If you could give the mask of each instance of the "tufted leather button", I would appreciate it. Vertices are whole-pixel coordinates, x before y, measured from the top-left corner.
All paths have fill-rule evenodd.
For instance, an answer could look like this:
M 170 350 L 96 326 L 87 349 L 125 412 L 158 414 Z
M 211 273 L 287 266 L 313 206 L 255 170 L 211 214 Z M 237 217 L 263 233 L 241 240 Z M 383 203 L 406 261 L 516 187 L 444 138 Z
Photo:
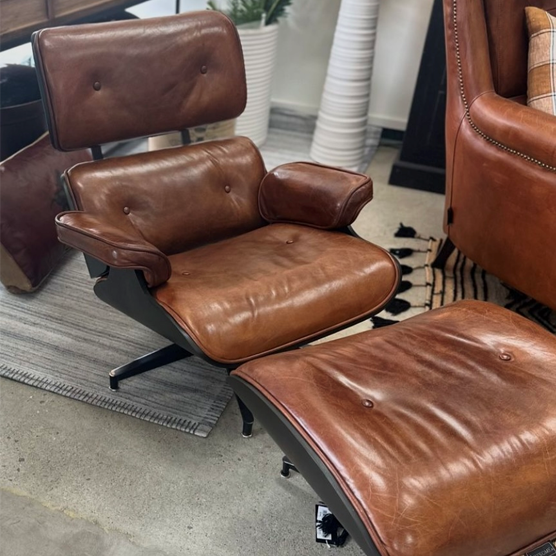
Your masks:
M 126 206 L 126 207 L 123 208 L 124 215 L 125 213 L 126 215 L 130 213 L 130 208 Z
M 286 244 L 293 244 L 293 240 L 288 240 L 287 239 Z
M 512 356 L 508 353 L 501 353 L 499 356 L 500 359 L 504 361 L 508 361 L 512 360 Z
M 224 187 L 226 193 L 229 193 L 231 191 L 231 187 L 228 185 L 226 185 L 225 188 Z
M 371 400 L 367 399 L 363 399 L 362 401 L 362 405 L 367 408 L 372 408 L 374 407 L 374 403 Z
M 95 83 L 94 81 L 93 88 L 97 91 L 99 91 L 101 88 L 101 83 L 97 81 Z
M 190 274 L 190 272 L 185 271 L 181 273 L 181 274 L 185 276 L 189 276 Z
M 201 66 L 200 70 L 202 74 L 206 74 L 208 70 L 207 66 L 206 65 L 202 65 L 204 66 Z

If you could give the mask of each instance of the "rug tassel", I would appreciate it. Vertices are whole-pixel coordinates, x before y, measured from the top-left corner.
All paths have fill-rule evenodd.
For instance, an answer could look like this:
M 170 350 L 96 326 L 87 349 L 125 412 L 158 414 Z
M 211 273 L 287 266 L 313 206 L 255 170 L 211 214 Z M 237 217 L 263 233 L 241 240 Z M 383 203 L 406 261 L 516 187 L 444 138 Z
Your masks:
M 406 300 L 398 298 L 394 298 L 385 306 L 385 310 L 391 314 L 395 316 L 408 310 L 411 308 L 411 304 Z
M 322 531 L 325 536 L 331 535 L 336 532 L 338 528 L 342 527 L 340 523 L 334 515 L 328 512 L 322 519 L 318 525 L 318 528 Z
M 415 284 L 410 281 L 406 280 L 402 280 L 402 281 L 398 290 L 397 293 L 403 293 L 407 291 L 412 288 L 423 288 L 432 287 L 432 285 L 429 281 L 423 284 Z
M 426 250 L 420 250 L 409 248 L 392 248 L 388 251 L 399 259 L 401 259 L 406 258 L 411 256 L 415 253 L 425 253 L 428 251 Z
M 407 265 L 400 265 L 401 271 L 403 276 L 411 274 L 414 270 L 422 269 L 425 268 L 425 265 L 418 266 L 414 267 L 411 267 Z
M 392 248 L 388 251 L 399 259 L 401 259 L 409 257 L 413 254 L 414 250 L 410 248 Z
M 340 547 L 344 545 L 348 535 L 348 533 L 334 515 L 328 512 L 322 519 L 317 526 L 325 536 L 331 536 L 331 542 L 332 546 Z
M 407 291 L 413 287 L 413 283 L 411 281 L 403 280 L 401 282 L 399 287 L 397 293 L 402 293 Z
M 395 232 L 394 237 L 409 238 L 413 238 L 423 240 L 428 242 L 430 238 L 426 238 L 418 234 L 416 230 L 412 227 L 406 226 L 402 223 L 400 223 L 399 229 Z
M 397 323 L 400 321 L 382 318 L 382 317 L 375 316 L 370 319 L 373 324 L 373 328 L 375 329 L 392 325 Z

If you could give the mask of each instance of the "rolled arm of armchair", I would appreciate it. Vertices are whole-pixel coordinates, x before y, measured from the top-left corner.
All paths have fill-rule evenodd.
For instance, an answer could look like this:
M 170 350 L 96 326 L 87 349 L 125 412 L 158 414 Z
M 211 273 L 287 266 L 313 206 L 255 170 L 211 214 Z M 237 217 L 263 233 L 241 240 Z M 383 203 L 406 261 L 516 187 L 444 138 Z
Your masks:
M 83 212 L 73 211 L 60 213 L 56 218 L 56 223 L 58 238 L 61 242 L 77 249 L 91 256 L 112 267 L 142 270 L 148 285 L 152 287 L 159 285 L 167 281 L 171 273 L 171 265 L 167 257 L 154 246 L 146 241 L 138 234 L 133 235 L 117 226 L 94 215 Z
M 471 118 L 481 132 L 485 134 L 487 139 L 495 142 L 519 155 L 551 170 L 556 172 L 556 116 L 537 110 L 502 97 L 493 92 L 489 92 L 477 98 L 471 106 L 470 111 Z
M 350 225 L 356 218 L 361 210 L 373 197 L 372 180 L 366 175 L 312 163 L 299 162 L 279 166 L 267 174 L 262 181 L 259 193 L 259 209 L 263 218 L 269 222 L 286 222 L 306 225 L 323 229 L 337 229 Z

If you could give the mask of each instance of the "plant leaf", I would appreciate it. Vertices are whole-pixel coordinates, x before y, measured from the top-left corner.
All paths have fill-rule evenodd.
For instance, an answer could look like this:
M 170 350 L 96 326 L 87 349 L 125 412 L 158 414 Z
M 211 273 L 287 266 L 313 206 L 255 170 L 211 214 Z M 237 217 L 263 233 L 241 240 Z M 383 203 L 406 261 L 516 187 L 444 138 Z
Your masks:
M 285 15 L 286 8 L 291 5 L 292 0 L 265 0 L 265 8 L 266 16 L 265 25 L 269 25 L 276 22 Z
M 264 15 L 265 19 L 264 25 L 269 25 L 276 22 L 285 15 L 286 9 L 291 4 L 292 0 L 229 0 L 228 9 L 224 10 L 218 7 L 215 0 L 209 0 L 207 3 L 207 8 L 219 11 L 226 14 L 236 25 L 240 25 L 249 23 L 260 22 Z

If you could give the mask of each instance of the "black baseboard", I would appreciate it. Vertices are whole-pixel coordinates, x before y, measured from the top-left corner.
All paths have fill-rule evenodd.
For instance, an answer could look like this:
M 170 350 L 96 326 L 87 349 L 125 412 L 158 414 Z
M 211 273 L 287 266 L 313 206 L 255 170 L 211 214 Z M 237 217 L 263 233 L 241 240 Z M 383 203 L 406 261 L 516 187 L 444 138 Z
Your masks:
M 445 169 L 405 162 L 399 159 L 394 163 L 388 184 L 426 191 L 442 194 L 445 194 Z

